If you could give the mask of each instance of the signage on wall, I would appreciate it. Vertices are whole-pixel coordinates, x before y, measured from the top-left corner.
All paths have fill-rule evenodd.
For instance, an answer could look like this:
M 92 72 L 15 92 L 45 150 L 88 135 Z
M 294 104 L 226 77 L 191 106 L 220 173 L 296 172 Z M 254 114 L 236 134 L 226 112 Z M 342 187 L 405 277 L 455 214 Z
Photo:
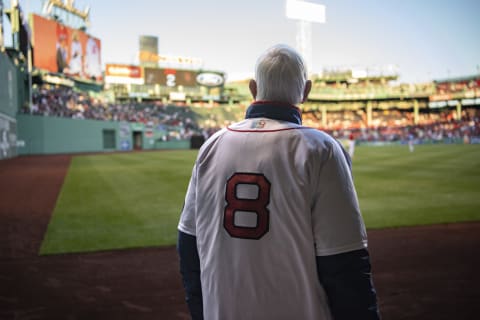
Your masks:
M 224 80 L 223 76 L 217 73 L 205 72 L 206 73 L 201 73 L 197 75 L 196 79 L 197 83 L 204 86 L 211 87 L 222 86 L 220 85 L 224 84 Z

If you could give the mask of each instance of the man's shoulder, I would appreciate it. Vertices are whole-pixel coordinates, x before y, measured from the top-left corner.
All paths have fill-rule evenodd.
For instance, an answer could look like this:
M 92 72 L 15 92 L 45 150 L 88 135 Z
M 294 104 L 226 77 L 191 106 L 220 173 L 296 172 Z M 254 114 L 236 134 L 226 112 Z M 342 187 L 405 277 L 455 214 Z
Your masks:
M 209 137 L 207 138 L 200 149 L 200 152 L 207 148 L 217 140 L 224 134 L 228 131 L 227 130 L 226 128 L 222 128 L 214 133 Z
M 324 131 L 320 129 L 309 127 L 302 127 L 305 129 L 311 129 L 309 130 L 302 130 L 302 134 L 304 135 L 306 139 L 320 143 L 325 144 L 330 144 L 335 143 L 336 139 L 332 136 Z
M 330 144 L 335 143 L 336 139 L 329 134 L 319 129 L 285 121 L 281 121 L 265 118 L 252 118 L 250 119 L 246 119 L 242 121 L 231 124 L 220 133 L 220 135 L 228 132 L 251 133 L 274 133 L 281 132 L 301 139 L 310 141 L 313 143 Z

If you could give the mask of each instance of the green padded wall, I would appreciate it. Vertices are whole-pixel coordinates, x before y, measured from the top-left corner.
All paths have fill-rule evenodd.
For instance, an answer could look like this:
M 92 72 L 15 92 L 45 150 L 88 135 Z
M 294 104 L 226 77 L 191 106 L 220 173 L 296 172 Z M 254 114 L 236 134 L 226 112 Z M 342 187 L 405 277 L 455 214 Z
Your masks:
M 147 131 L 143 123 L 134 123 L 75 119 L 17 114 L 17 128 L 18 154 L 22 155 L 41 154 L 55 154 L 112 151 L 125 151 L 135 149 L 145 150 L 152 149 L 190 149 L 190 140 L 179 140 L 163 141 L 162 136 L 166 133 L 155 128 Z
M 50 154 L 67 153 L 96 152 L 120 150 L 119 123 L 115 122 L 49 117 L 20 114 L 17 117 L 17 132 L 18 136 L 17 140 L 20 142 L 18 150 L 19 154 Z M 104 131 L 113 131 L 116 133 L 115 144 L 115 148 L 104 147 Z

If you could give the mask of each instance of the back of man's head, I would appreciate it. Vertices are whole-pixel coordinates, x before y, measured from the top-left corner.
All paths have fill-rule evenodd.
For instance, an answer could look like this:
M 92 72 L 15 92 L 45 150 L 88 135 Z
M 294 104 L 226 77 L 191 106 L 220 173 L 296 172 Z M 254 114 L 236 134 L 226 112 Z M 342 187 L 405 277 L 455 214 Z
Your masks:
M 307 79 L 307 72 L 305 64 L 300 54 L 290 47 L 285 45 L 275 45 L 269 49 L 259 57 L 256 64 L 255 73 L 257 88 L 257 93 L 256 100 L 264 100 L 284 102 L 295 105 L 303 102 L 305 86 Z

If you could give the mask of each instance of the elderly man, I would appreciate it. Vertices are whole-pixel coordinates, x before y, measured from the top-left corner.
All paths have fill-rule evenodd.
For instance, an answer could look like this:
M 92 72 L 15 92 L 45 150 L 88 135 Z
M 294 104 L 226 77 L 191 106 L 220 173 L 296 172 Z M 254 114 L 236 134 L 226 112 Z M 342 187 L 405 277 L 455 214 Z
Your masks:
M 221 130 L 207 140 L 200 150 L 194 166 L 179 224 L 178 249 L 187 302 L 193 319 L 223 320 L 308 319 L 379 319 L 375 290 L 372 283 L 366 234 L 352 178 L 349 157 L 338 142 L 325 133 L 301 125 L 301 111 L 297 106 L 307 99 L 311 86 L 303 59 L 295 50 L 283 45 L 277 45 L 266 51 L 257 61 L 255 79 L 250 82 L 250 90 L 255 100 L 246 112 L 246 119 Z

